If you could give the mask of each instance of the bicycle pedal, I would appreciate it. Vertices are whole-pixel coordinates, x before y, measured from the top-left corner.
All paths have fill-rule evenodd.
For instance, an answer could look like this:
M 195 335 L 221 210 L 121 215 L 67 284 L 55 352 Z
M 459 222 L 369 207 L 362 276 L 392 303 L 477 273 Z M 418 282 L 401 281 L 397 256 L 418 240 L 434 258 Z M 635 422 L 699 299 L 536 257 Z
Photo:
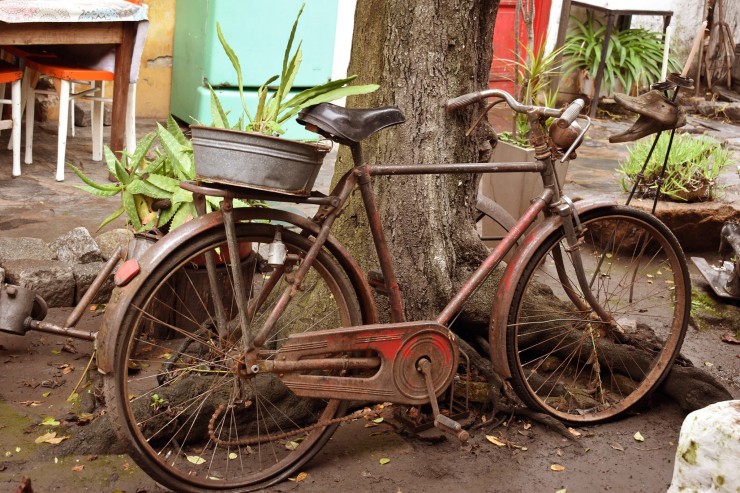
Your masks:
M 470 436 L 468 432 L 462 428 L 462 425 L 458 422 L 442 414 L 439 414 L 435 417 L 434 426 L 441 430 L 454 435 L 464 444 L 468 442 Z

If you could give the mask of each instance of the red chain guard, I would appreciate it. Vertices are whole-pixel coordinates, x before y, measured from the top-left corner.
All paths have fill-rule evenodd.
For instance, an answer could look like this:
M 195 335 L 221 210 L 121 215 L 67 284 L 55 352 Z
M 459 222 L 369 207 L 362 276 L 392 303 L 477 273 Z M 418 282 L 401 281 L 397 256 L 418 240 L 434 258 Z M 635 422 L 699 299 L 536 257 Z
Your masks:
M 430 401 L 424 377 L 416 368 L 418 360 L 424 356 L 431 361 L 433 386 L 437 397 L 450 385 L 457 369 L 458 351 L 454 336 L 447 328 L 434 322 L 423 321 L 394 324 L 379 324 L 337 329 L 290 335 L 287 341 L 278 352 L 275 360 L 288 362 L 309 359 L 318 359 L 345 354 L 364 357 L 373 356 L 380 358 L 381 364 L 377 370 L 360 370 L 342 375 L 317 372 L 307 373 L 292 372 L 281 375 L 282 380 L 297 396 L 409 404 L 422 404 Z

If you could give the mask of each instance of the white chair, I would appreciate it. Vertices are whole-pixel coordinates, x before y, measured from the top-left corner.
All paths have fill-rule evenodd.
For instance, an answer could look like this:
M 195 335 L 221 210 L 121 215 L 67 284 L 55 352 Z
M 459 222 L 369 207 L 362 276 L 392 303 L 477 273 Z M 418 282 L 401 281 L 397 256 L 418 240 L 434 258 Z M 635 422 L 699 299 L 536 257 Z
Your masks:
M 0 129 L 12 129 L 11 141 L 13 148 L 12 176 L 19 176 L 21 173 L 20 154 L 21 116 L 21 80 L 23 75 L 23 71 L 4 61 L 0 60 L 0 118 L 2 118 L 2 108 L 4 104 L 11 104 L 11 120 L 0 120 Z M 4 99 L 6 83 L 11 83 L 11 99 Z
M 102 159 L 103 138 L 103 103 L 107 100 L 102 95 L 104 81 L 113 81 L 113 72 L 81 67 L 70 61 L 62 58 L 49 58 L 29 57 L 26 61 L 26 71 L 33 71 L 40 75 L 58 79 L 60 83 L 59 98 L 59 113 L 56 181 L 63 181 L 65 160 L 70 101 L 72 99 L 83 96 L 93 102 L 92 124 L 93 150 L 92 154 L 93 160 L 98 161 Z M 36 94 L 53 92 L 46 90 L 39 90 L 33 87 L 30 81 L 31 77 L 27 76 L 24 80 L 24 85 L 23 89 L 26 94 L 26 130 L 25 163 L 29 165 L 32 161 L 33 134 L 35 105 Z M 92 92 L 86 91 L 73 95 L 71 89 L 72 82 L 89 81 L 94 85 Z

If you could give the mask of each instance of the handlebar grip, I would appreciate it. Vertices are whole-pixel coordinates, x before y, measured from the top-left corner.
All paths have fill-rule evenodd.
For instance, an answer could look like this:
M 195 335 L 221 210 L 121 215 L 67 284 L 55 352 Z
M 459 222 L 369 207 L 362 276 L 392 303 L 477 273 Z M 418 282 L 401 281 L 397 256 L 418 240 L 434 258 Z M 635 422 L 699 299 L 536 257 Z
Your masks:
M 583 109 L 585 105 L 584 101 L 582 99 L 578 98 L 571 103 L 563 112 L 560 117 L 557 121 L 557 125 L 561 128 L 565 128 L 569 127 L 571 123 L 573 123 Z
M 446 106 L 447 111 L 451 112 L 482 100 L 483 96 L 481 92 L 475 92 L 462 95 L 447 101 Z

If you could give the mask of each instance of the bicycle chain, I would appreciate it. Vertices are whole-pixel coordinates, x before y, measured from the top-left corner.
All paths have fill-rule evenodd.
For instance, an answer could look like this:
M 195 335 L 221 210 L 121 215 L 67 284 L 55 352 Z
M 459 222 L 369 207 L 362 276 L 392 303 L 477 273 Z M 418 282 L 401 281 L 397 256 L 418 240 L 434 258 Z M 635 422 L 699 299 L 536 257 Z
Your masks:
M 264 443 L 283 439 L 309 432 L 316 429 L 373 415 L 379 415 L 382 409 L 365 408 L 340 418 L 334 418 L 320 421 L 312 425 L 295 430 L 265 437 L 259 437 L 247 438 L 236 440 L 223 440 L 217 437 L 214 430 L 215 426 L 215 421 L 226 408 L 226 404 L 221 404 L 211 417 L 208 424 L 208 432 L 211 439 L 219 445 L 229 447 L 245 446 Z

